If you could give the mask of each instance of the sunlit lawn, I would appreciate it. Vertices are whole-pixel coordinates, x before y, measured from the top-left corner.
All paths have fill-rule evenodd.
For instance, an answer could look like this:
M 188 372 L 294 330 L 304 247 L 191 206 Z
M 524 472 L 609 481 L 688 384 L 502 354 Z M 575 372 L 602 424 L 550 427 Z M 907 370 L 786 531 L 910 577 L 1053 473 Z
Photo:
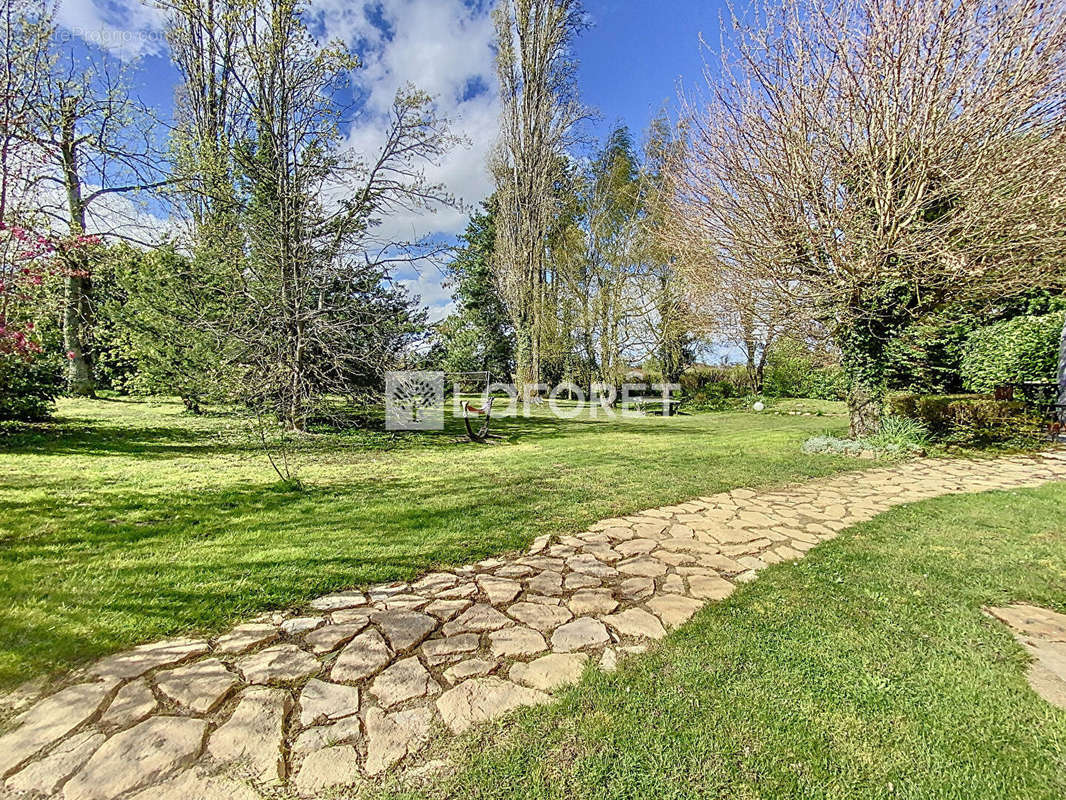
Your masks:
M 459 441 L 461 420 L 450 419 L 447 432 L 414 436 L 362 433 L 308 436 L 295 459 L 304 490 L 284 489 L 235 416 L 187 417 L 175 401 L 62 401 L 56 426 L 0 441 L 0 685 L 6 686 L 137 643 L 183 632 L 210 633 L 259 611 L 295 606 L 329 590 L 412 576 L 438 565 L 456 565 L 526 545 L 538 534 L 577 531 L 597 519 L 739 486 L 776 485 L 862 465 L 856 461 L 801 454 L 804 437 L 846 424 L 842 417 L 795 417 L 740 413 L 618 420 L 549 418 L 543 409 L 532 418 L 504 420 L 496 427 L 505 438 L 483 447 Z

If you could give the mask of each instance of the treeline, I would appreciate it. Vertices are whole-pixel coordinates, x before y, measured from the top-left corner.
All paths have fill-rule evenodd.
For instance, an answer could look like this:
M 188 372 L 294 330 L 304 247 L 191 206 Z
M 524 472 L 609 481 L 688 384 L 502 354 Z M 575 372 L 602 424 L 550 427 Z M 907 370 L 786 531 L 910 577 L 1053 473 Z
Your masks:
M 531 298 L 506 297 L 504 290 L 520 291 L 512 282 L 500 283 L 500 271 L 510 280 L 513 275 L 498 249 L 500 219 L 506 215 L 496 194 L 471 220 L 456 259 L 447 268 L 456 292 L 458 312 L 440 323 L 428 361 L 448 371 L 488 371 L 502 379 L 517 374 L 533 384 L 573 383 L 587 391 L 592 384 L 621 385 L 635 365 L 661 380 L 675 383 L 694 358 L 696 341 L 691 331 L 692 318 L 674 260 L 661 243 L 665 154 L 672 145 L 670 128 L 663 118 L 652 125 L 641 153 L 627 128 L 617 126 L 586 162 L 562 161 L 549 196 L 538 200 L 549 206 L 552 220 Z M 532 318 L 525 317 L 527 302 L 536 310 Z

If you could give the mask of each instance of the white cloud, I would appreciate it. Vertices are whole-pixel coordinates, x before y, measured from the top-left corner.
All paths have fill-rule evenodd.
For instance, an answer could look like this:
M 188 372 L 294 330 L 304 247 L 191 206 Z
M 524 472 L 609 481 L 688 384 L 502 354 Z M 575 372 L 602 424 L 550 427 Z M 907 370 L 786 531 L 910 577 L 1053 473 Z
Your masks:
M 495 142 L 500 110 L 497 94 L 493 50 L 494 32 L 488 4 L 471 7 L 461 0 L 391 0 L 357 3 L 346 0 L 314 0 L 313 5 L 327 19 L 338 19 L 338 8 L 345 8 L 349 16 L 341 27 L 365 65 L 355 76 L 356 84 L 368 94 L 365 108 L 347 138 L 346 145 L 368 156 L 381 149 L 386 114 L 397 90 L 409 83 L 435 97 L 439 112 L 451 120 L 453 132 L 467 141 L 434 164 L 425 164 L 425 175 L 429 182 L 442 184 L 467 206 L 474 206 L 489 195 L 493 188 L 487 159 Z M 430 212 L 419 210 L 396 214 L 385 220 L 378 233 L 386 241 L 414 241 L 426 236 L 451 237 L 463 231 L 469 216 L 468 208 L 439 207 Z M 431 319 L 438 320 L 455 310 L 450 290 L 443 287 L 438 269 L 421 265 L 418 277 L 403 282 L 430 307 Z M 363 26 L 374 12 L 378 15 L 369 33 Z M 326 26 L 325 35 L 334 36 L 339 32 Z M 381 34 L 382 23 L 389 35 Z
M 492 183 L 486 160 L 494 143 L 499 117 L 492 47 L 494 32 L 488 7 L 470 7 L 461 0 L 385 0 L 380 4 L 363 2 L 363 18 L 374 8 L 391 35 L 378 37 L 362 33 L 362 49 L 353 41 L 365 65 L 354 78 L 368 96 L 363 113 L 350 133 L 347 144 L 362 153 L 371 154 L 380 149 L 384 128 L 384 117 L 398 89 L 409 83 L 433 96 L 441 114 L 453 121 L 453 133 L 465 138 L 470 145 L 457 147 L 436 164 L 426 164 L 426 178 L 432 183 L 443 183 L 455 196 L 471 206 L 492 193 Z M 387 221 L 383 234 L 388 238 L 412 239 L 427 234 L 455 235 L 464 229 L 468 213 L 462 209 L 441 208 L 435 213 L 415 212 L 397 215 Z M 315 8 L 353 7 L 351 0 L 315 0 Z
M 435 269 L 421 271 L 415 278 L 396 281 L 413 295 L 418 296 L 429 311 L 429 322 L 436 322 L 448 316 L 457 310 L 455 302 L 450 289 L 443 287 L 443 276 Z
M 79 38 L 89 44 L 97 46 L 124 60 L 166 52 L 166 43 L 164 33 L 165 21 L 162 11 L 153 5 L 139 0 L 61 0 L 57 9 L 56 20 L 61 31 Z

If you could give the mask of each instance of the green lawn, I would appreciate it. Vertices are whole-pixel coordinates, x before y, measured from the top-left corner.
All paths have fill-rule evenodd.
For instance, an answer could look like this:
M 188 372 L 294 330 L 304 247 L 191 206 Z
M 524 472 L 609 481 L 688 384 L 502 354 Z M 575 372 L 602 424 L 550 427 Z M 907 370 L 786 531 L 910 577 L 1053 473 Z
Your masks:
M 811 551 L 803 561 L 770 568 L 728 600 L 705 609 L 646 656 L 629 660 L 613 676 L 593 671 L 554 705 L 532 710 L 459 743 L 458 766 L 431 795 L 468 798 L 738 798 L 860 798 L 1059 799 L 1066 796 L 1066 713 L 1047 704 L 1028 688 L 1024 678 L 1026 655 L 1005 629 L 980 613 L 982 605 L 1025 601 L 1066 611 L 1066 483 L 1029 491 L 940 498 L 891 511 Z
M 262 610 L 289 607 L 334 589 L 417 575 L 439 564 L 457 565 L 528 544 L 535 535 L 579 530 L 597 519 L 739 486 L 775 485 L 863 465 L 867 462 L 802 455 L 799 444 L 809 435 L 846 426 L 842 417 L 796 417 L 737 413 L 629 420 L 531 418 L 506 420 L 498 428 L 506 438 L 486 447 L 457 442 L 461 421 L 451 419 L 447 433 L 410 436 L 363 433 L 307 437 L 297 457 L 305 491 L 281 488 L 262 454 L 248 444 L 241 419 L 232 416 L 188 417 L 176 402 L 62 401 L 57 426 L 0 441 L 0 686 L 6 686 L 137 643 L 183 632 L 211 633 Z

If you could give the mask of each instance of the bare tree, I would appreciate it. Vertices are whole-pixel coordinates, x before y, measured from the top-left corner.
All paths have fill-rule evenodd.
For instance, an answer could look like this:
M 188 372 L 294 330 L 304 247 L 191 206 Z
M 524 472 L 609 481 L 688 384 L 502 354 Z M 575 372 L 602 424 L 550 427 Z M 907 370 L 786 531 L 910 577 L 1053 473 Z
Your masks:
M 554 185 L 561 174 L 568 146 L 573 140 L 575 126 L 588 114 L 577 98 L 575 68 L 570 47 L 584 23 L 579 0 L 500 0 L 495 10 L 497 37 L 497 64 L 503 108 L 500 141 L 491 166 L 496 177 L 498 208 L 494 265 L 503 298 L 514 323 L 517 342 L 515 382 L 527 392 L 540 383 L 548 281 L 545 249 L 557 206 Z
M 1066 164 L 1063 159 L 1066 58 L 1066 7 L 1062 1 L 1021 0 L 1006 4 L 985 0 L 891 2 L 878 0 L 788 0 L 757 5 L 748 21 L 732 15 L 734 38 L 718 71 L 707 70 L 707 97 L 686 99 L 685 152 L 674 168 L 675 235 L 703 244 L 709 260 L 768 287 L 809 315 L 832 323 L 851 381 L 852 431 L 859 435 L 877 427 L 885 382 L 885 347 L 901 327 L 936 304 L 952 298 L 995 297 L 1060 279 L 1065 236 Z M 697 271 L 705 269 L 708 259 L 693 264 Z
M 360 369 L 380 369 L 403 337 L 400 308 L 411 301 L 387 289 L 391 266 L 433 253 L 418 243 L 383 241 L 375 232 L 387 214 L 454 202 L 446 190 L 425 180 L 424 168 L 456 143 L 428 96 L 409 87 L 399 91 L 384 125 L 381 150 L 367 158 L 344 148 L 341 127 L 350 111 L 345 102 L 350 74 L 359 63 L 342 43 L 318 43 L 305 25 L 306 5 L 302 0 L 250 0 L 242 3 L 213 0 L 171 0 L 171 38 L 185 81 L 180 146 L 189 152 L 188 164 L 211 166 L 212 175 L 185 174 L 180 184 L 193 217 L 194 247 L 228 263 L 220 282 L 229 297 L 226 314 L 191 320 L 193 328 L 210 330 L 237 379 L 231 384 L 235 399 L 259 411 L 276 415 L 289 430 L 304 431 L 317 402 L 330 395 L 350 396 Z

